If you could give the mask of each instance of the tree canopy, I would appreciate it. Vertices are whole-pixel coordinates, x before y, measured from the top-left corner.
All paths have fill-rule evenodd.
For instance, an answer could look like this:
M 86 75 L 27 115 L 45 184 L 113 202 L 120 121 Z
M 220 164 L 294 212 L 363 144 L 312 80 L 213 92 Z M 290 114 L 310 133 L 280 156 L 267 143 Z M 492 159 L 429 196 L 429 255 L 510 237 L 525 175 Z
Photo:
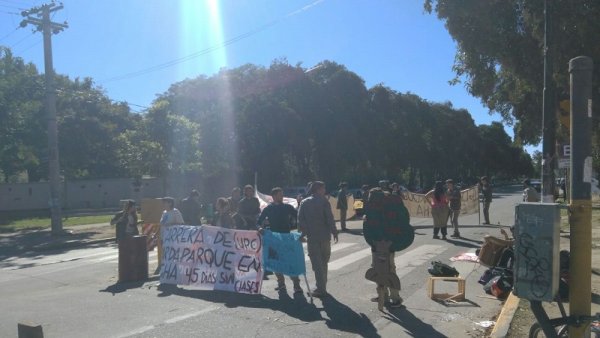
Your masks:
M 72 79 L 57 75 L 57 104 L 61 169 L 65 178 L 139 177 L 146 175 L 159 177 L 192 175 L 225 191 L 236 185 L 252 182 L 256 172 L 261 186 L 298 185 L 318 178 L 333 184 L 344 179 L 354 185 L 369 183 L 385 178 L 406 184 L 427 187 L 435 180 L 449 177 L 469 181 L 480 175 L 511 177 L 531 174 L 533 170 L 531 159 L 520 146 L 515 145 L 499 123 L 477 126 L 467 110 L 454 108 L 451 103 L 433 103 L 410 93 L 399 93 L 381 83 L 368 89 L 359 75 L 332 61 L 325 61 L 308 71 L 300 65 L 290 65 L 284 60 L 275 60 L 268 68 L 249 64 L 233 69 L 224 69 L 212 76 L 201 76 L 175 83 L 155 100 L 150 108 L 142 114 L 132 113 L 126 103 L 113 101 L 90 79 Z M 0 107 L 0 176 L 7 183 L 25 172 L 31 181 L 45 180 L 47 174 L 46 122 L 43 110 L 43 81 L 34 66 L 12 56 L 8 49 L 2 49 L 0 61 Z
M 525 144 L 537 144 L 540 140 L 542 128 L 542 111 L 544 60 L 544 0 L 499 0 L 489 1 L 467 0 L 424 0 L 425 11 L 436 14 L 445 24 L 446 28 L 457 44 L 456 58 L 453 68 L 456 74 L 455 83 L 463 82 L 467 90 L 473 95 L 480 98 L 490 111 L 500 113 L 506 123 L 514 124 L 517 142 Z M 559 102 L 569 97 L 569 82 L 568 63 L 570 59 L 582 55 L 590 56 L 597 64 L 600 59 L 600 45 L 597 38 L 600 33 L 600 3 L 596 0 L 548 0 L 548 25 L 551 33 L 547 42 L 550 52 L 548 62 L 552 64 L 553 71 L 550 75 L 557 87 L 556 95 L 550 98 L 555 112 L 559 114 Z M 600 169 L 600 122 L 597 105 L 594 105 L 593 135 L 595 170 Z M 596 89 L 600 83 L 600 67 L 595 66 L 593 76 L 593 85 Z M 558 139 L 565 139 L 567 130 L 559 125 Z M 593 100 L 599 103 L 600 91 L 593 90 Z

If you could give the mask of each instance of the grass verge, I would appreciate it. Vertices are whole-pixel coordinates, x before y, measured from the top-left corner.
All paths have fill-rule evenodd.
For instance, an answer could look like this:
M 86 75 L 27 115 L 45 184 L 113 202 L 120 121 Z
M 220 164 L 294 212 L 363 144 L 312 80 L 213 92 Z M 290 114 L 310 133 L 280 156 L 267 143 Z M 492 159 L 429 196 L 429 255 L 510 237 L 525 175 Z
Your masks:
M 24 230 L 33 230 L 50 228 L 51 224 L 50 218 L 27 218 L 29 219 L 24 219 L 12 221 L 6 224 L 0 224 L 0 233 L 14 232 Z M 96 215 L 92 216 L 75 216 L 63 219 L 63 226 L 68 227 L 80 225 L 103 223 L 108 223 L 113 216 L 114 215 Z

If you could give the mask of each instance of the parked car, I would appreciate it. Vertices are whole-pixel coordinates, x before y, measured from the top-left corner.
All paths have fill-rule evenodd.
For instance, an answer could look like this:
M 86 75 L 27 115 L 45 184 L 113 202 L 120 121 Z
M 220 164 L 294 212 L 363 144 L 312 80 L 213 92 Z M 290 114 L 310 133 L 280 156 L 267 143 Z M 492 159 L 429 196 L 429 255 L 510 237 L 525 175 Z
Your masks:
M 283 189 L 283 193 L 285 197 L 293 198 L 297 198 L 300 195 L 304 196 L 307 192 L 307 188 L 302 186 L 298 186 L 294 187 L 284 187 Z

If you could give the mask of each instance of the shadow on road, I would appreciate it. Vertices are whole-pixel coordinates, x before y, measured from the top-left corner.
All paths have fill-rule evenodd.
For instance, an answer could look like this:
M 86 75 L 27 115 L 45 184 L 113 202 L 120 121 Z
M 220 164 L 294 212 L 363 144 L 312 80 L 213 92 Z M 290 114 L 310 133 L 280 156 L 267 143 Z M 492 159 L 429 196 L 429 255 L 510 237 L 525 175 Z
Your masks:
M 263 295 L 252 295 L 222 291 L 190 290 L 181 288 L 175 285 L 167 284 L 161 284 L 158 288 L 159 292 L 158 297 L 164 297 L 174 295 L 185 297 L 193 298 L 215 303 L 220 303 L 229 308 L 243 307 L 254 308 L 267 308 L 287 314 L 289 316 L 305 322 L 311 322 L 323 320 L 319 310 L 314 304 L 310 304 L 303 295 L 296 295 L 292 298 L 286 294 L 280 293 L 279 299 L 275 299 L 269 298 Z
M 390 309 L 385 313 L 384 317 L 404 328 L 408 334 L 414 337 L 426 337 L 430 338 L 443 337 L 447 336 L 437 331 L 433 326 L 422 321 L 404 307 L 400 307 L 402 308 Z
M 322 299 L 323 308 L 329 318 L 325 320 L 326 324 L 328 328 L 357 334 L 363 337 L 380 337 L 376 329 L 367 316 L 362 313 L 357 313 L 349 307 L 335 299 L 335 298 L 331 295 Z
M 147 281 L 148 280 L 144 281 L 132 282 L 124 283 L 120 283 L 118 282 L 105 288 L 105 289 L 98 291 L 101 292 L 106 292 L 110 293 L 114 296 L 116 294 L 124 292 L 130 289 L 134 289 L 142 287 Z

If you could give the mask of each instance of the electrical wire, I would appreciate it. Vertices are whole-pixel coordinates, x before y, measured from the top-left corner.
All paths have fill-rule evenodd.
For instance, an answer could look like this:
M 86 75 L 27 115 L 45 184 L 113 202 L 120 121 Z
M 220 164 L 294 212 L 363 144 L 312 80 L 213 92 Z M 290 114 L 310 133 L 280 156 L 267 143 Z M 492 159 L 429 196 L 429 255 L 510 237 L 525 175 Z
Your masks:
M 101 83 L 105 83 L 133 78 L 167 68 L 199 57 L 228 46 L 234 43 L 252 36 L 261 32 L 277 24 L 282 20 L 301 13 L 324 1 L 325 0 L 316 0 L 277 19 L 271 21 L 259 27 L 245 33 L 239 35 L 227 40 L 222 43 L 212 46 L 186 56 L 147 68 L 117 76 L 116 76 L 99 81 Z

